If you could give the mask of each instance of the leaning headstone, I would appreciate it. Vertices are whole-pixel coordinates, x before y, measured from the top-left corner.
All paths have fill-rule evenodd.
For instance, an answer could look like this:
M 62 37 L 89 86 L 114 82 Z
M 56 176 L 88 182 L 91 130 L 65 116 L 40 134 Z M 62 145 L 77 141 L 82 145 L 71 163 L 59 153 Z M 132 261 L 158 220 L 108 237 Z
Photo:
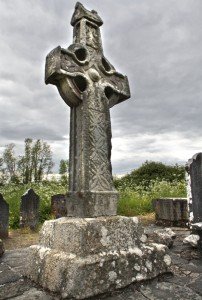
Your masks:
M 21 198 L 20 209 L 20 226 L 21 228 L 28 227 L 33 230 L 37 228 L 38 223 L 39 219 L 39 208 L 40 200 L 39 196 L 35 193 L 33 189 L 29 189 Z
M 158 225 L 167 226 L 186 226 L 188 220 L 187 199 L 185 198 L 161 198 L 157 199 L 153 199 L 153 205 L 155 213 L 156 224 Z
M 187 187 L 188 201 L 189 219 L 189 223 L 191 231 L 191 234 L 195 236 L 194 241 L 197 241 L 199 247 L 202 248 L 202 153 L 196 153 L 188 162 L 186 166 L 187 176 Z M 193 240 L 191 237 L 190 240 Z M 198 234 L 198 238 L 196 237 Z
M 67 216 L 66 199 L 66 195 L 64 194 L 56 194 L 51 197 L 51 213 L 56 219 L 59 218 Z
M 170 258 L 166 253 L 166 246 L 159 244 L 147 244 L 145 236 L 137 218 L 117 216 L 117 210 L 118 192 L 114 189 L 111 167 L 111 131 L 110 108 L 115 105 L 129 98 L 130 94 L 127 77 L 117 72 L 108 60 L 104 57 L 100 32 L 100 27 L 103 22 L 96 12 L 86 10 L 81 3 L 77 2 L 71 23 L 74 28 L 74 43 L 67 49 L 58 47 L 49 53 L 46 62 L 46 82 L 56 85 L 64 101 L 71 107 L 69 193 L 66 199 L 67 217 L 46 221 L 41 229 L 39 245 L 30 247 L 29 265 L 25 274 L 34 281 L 50 291 L 60 294 L 62 298 L 82 299 L 118 289 L 135 282 L 155 277 L 159 274 L 167 271 L 171 262 Z
M 0 196 L 0 238 L 7 238 L 8 236 L 9 220 L 9 205 L 4 199 L 1 193 Z

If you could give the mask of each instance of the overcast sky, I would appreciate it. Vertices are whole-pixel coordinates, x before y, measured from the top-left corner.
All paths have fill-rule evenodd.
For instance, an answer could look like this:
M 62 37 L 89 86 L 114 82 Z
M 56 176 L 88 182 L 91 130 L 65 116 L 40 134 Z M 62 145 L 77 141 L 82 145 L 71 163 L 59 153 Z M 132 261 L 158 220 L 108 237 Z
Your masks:
M 146 160 L 152 160 L 170 163 L 184 163 L 196 153 L 202 151 L 202 0 L 197 0 L 82 0 L 86 8 L 97 10 L 104 22 L 101 30 L 105 55 L 118 71 L 128 76 L 131 90 L 131 99 L 120 104 L 111 109 L 113 144 L 112 156 L 113 172 L 117 174 L 129 172 Z M 16 144 L 16 154 L 22 153 L 24 140 L 27 137 L 45 140 L 51 145 L 57 170 L 58 161 L 63 158 L 68 158 L 69 138 L 69 108 L 60 97 L 55 86 L 44 84 L 44 65 L 46 55 L 54 48 L 59 45 L 66 48 L 72 43 L 72 27 L 70 23 L 76 1 L 70 0 L 0 0 L 0 154 L 5 145 L 12 142 Z

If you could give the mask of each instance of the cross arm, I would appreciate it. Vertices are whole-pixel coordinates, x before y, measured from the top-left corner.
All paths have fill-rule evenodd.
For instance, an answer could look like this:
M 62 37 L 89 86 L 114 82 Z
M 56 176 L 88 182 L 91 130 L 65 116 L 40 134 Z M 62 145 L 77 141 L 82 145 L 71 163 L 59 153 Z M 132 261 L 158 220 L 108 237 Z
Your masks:
M 111 71 L 111 74 L 106 77 L 103 81 L 103 83 L 105 94 L 109 101 L 109 107 L 111 107 L 121 102 L 130 98 L 130 91 L 129 84 L 127 76 L 125 76 L 115 71 Z
M 61 96 L 66 103 L 71 107 L 79 105 L 82 99 L 82 91 L 78 87 L 84 88 L 86 86 L 87 82 L 85 75 L 84 75 L 82 66 L 88 62 L 87 60 L 79 61 L 76 56 L 78 45 L 75 45 L 74 49 L 69 48 L 68 50 L 64 49 L 59 46 L 51 51 L 46 57 L 45 76 L 45 84 L 51 84 L 56 85 Z

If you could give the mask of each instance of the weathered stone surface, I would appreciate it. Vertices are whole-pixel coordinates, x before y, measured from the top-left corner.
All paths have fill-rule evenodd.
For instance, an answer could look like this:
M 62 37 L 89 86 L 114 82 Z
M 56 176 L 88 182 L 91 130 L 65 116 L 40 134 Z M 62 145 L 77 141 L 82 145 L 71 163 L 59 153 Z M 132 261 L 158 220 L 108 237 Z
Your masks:
M 4 199 L 1 193 L 0 194 L 0 238 L 4 238 L 8 237 L 9 218 L 9 205 Z
M 34 230 L 37 227 L 39 219 L 39 206 L 40 200 L 39 196 L 35 193 L 33 189 L 29 189 L 21 198 L 20 209 L 20 226 L 21 228 L 25 227 L 29 227 L 29 228 Z
M 29 290 L 24 292 L 23 294 L 17 297 L 16 296 L 14 300 L 54 300 L 54 297 L 50 297 L 52 296 L 46 294 L 45 292 L 37 290 L 36 288 L 33 288 Z
M 45 78 L 46 84 L 52 84 L 56 85 L 62 98 L 71 109 L 70 140 L 69 189 L 69 194 L 67 204 L 67 215 L 78 217 L 91 217 L 105 215 L 116 215 L 118 195 L 114 187 L 111 169 L 111 132 L 110 109 L 113 106 L 129 98 L 130 94 L 127 77 L 117 72 L 111 64 L 105 57 L 103 53 L 101 37 L 99 28 L 102 24 L 101 19 L 95 11 L 88 11 L 80 3 L 76 3 L 75 12 L 71 23 L 74 27 L 73 36 L 73 44 L 69 46 L 67 50 L 60 47 L 56 48 L 50 52 L 46 59 L 46 63 Z
M 66 216 L 67 216 L 66 200 L 66 195 L 64 194 L 56 194 L 58 195 L 53 195 L 51 198 L 51 214 L 56 218 L 60 218 Z
M 31 246 L 29 255 L 31 263 L 25 271 L 28 277 L 53 292 L 62 293 L 62 298 L 71 297 L 78 299 L 83 299 L 101 293 L 112 291 L 125 286 L 133 282 L 152 278 L 163 272 L 166 272 L 171 263 L 170 257 L 166 253 L 167 246 L 154 243 L 148 244 L 144 243 L 146 238 L 138 224 L 138 219 L 118 216 L 111 217 L 89 218 L 63 218 L 46 222 L 42 227 L 39 246 Z
M 190 235 L 183 240 L 184 245 L 185 244 L 189 244 L 194 247 L 197 247 L 198 243 L 198 242 L 200 239 L 199 235 L 192 234 Z
M 186 226 L 187 220 L 188 222 L 187 200 L 186 198 L 161 198 L 159 199 L 154 199 L 153 201 L 153 205 L 155 210 L 156 222 L 158 225 L 175 226 Z
M 0 258 L 2 256 L 5 250 L 4 247 L 3 241 L 0 239 Z
M 160 276 L 150 281 L 133 283 L 125 288 L 114 291 L 114 292 L 105 294 L 101 296 L 99 295 L 92 298 L 95 300 L 99 300 L 103 299 L 108 300 L 143 300 L 154 299 L 158 300 L 167 299 L 176 299 L 180 300 L 189 299 L 202 299 L 202 254 L 198 248 L 192 248 L 182 243 L 183 240 L 190 232 L 187 228 L 173 228 L 176 234 L 176 237 L 174 245 L 169 251 L 169 255 L 171 256 L 173 262 L 171 268 L 173 274 L 169 273 Z M 14 282 L 4 284 L 0 286 L 0 299 L 4 300 L 7 299 L 16 299 L 15 297 L 22 295 L 23 297 L 26 295 L 26 291 L 31 290 L 32 294 L 27 294 L 31 297 L 33 295 L 37 299 L 43 300 L 43 296 L 49 295 L 50 299 L 61 300 L 60 295 L 56 295 L 48 294 L 47 291 L 43 294 L 39 287 L 28 280 L 22 278 Z M 17 269 L 21 270 L 20 272 L 27 267 L 27 249 L 18 249 L 20 250 L 6 251 L 4 256 L 0 260 L 0 261 L 9 266 L 10 273 Z M 148 226 L 146 231 L 153 231 L 159 227 L 156 226 Z M 2 264 L 0 264 L 0 271 L 3 277 L 3 271 Z M 36 293 L 36 288 L 37 290 L 40 293 Z M 26 299 L 31 300 L 28 296 Z
M 190 216 L 190 221 L 191 223 L 195 223 L 202 222 L 202 153 L 196 153 L 188 162 L 186 168 L 188 175 L 188 200 Z
M 150 286 L 148 285 L 140 288 L 141 293 L 148 299 L 156 300 L 159 299 L 165 300 L 169 299 L 176 300 L 182 300 L 180 299 L 187 300 L 191 300 L 189 299 L 196 300 L 201 300 L 201 296 L 189 288 L 185 286 L 183 288 L 180 286 L 175 285 L 168 282 L 160 282 L 156 284 L 154 285 L 156 286 Z
M 149 239 L 152 240 L 157 243 L 163 244 L 170 248 L 171 247 L 173 246 L 174 241 L 176 237 L 176 234 L 170 229 L 172 228 L 165 228 L 163 229 L 158 229 L 153 231 L 152 234 L 149 235 Z
M 195 242 L 192 243 L 192 235 L 200 237 L 199 238 L 197 242 L 198 247 L 202 249 L 202 153 L 196 153 L 188 162 L 186 166 L 187 176 L 188 205 L 189 213 L 189 223 L 191 230 L 192 234 L 189 239 L 191 245 L 195 244 Z
M 136 217 L 131 218 L 120 216 L 113 216 L 115 217 L 84 218 L 60 218 L 60 220 L 53 220 L 45 222 L 40 233 L 39 243 L 44 247 L 75 254 L 75 255 L 84 256 L 97 254 L 101 252 L 125 250 L 131 248 L 140 246 L 140 237 L 146 238 L 143 234 L 143 230 L 139 224 Z

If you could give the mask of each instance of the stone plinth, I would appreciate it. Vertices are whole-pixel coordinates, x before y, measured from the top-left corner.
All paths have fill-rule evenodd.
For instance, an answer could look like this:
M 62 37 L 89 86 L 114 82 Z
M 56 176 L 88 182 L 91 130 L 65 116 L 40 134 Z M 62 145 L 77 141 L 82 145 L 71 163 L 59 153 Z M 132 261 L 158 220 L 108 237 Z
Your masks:
M 173 226 L 185 226 L 188 221 L 187 200 L 186 198 L 162 198 L 158 199 L 154 199 L 153 201 L 153 205 L 155 210 L 156 222 L 158 225 Z
M 119 216 L 112 216 L 110 217 L 88 218 L 61 218 L 57 220 L 46 221 L 43 226 L 40 235 L 40 244 L 30 247 L 30 264 L 25 275 L 50 291 L 61 294 L 62 298 L 67 298 L 83 299 L 95 295 L 111 291 L 129 285 L 130 283 L 148 279 L 155 277 L 159 274 L 167 271 L 168 267 L 171 263 L 170 258 L 166 253 L 166 246 L 159 244 L 147 244 L 143 231 L 138 223 L 138 219 Z

